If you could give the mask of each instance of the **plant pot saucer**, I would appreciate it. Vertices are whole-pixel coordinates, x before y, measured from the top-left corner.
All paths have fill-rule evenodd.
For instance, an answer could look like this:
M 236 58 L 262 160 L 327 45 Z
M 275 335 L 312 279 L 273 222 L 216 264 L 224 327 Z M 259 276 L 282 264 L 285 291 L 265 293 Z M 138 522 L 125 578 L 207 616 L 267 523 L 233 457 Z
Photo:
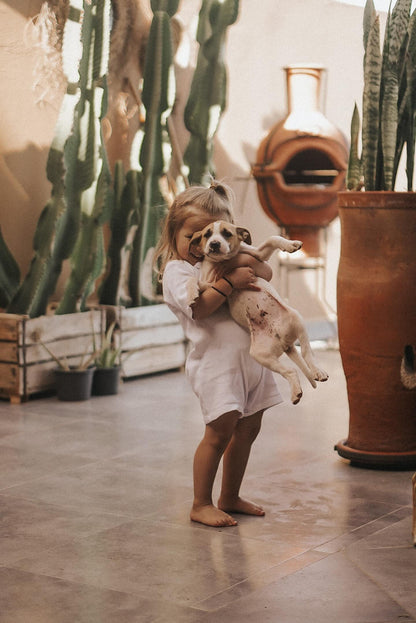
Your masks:
M 334 450 L 342 457 L 351 461 L 351 465 L 359 467 L 387 469 L 410 470 L 416 467 L 416 451 L 400 452 L 377 452 L 355 449 L 347 445 L 347 440 L 341 440 L 334 446 Z

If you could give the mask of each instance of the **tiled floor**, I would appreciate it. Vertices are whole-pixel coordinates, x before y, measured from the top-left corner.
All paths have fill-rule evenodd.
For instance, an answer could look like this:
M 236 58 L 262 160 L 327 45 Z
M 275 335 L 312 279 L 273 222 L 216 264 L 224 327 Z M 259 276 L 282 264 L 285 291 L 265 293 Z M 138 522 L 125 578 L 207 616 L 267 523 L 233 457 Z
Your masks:
M 98 398 L 82 403 L 62 403 L 51 397 L 16 406 L 0 401 L 0 623 L 226 623 L 262 622 L 285 623 L 385 623 L 416 620 L 416 552 L 411 539 L 411 472 L 377 471 L 353 468 L 333 451 L 333 444 L 346 435 L 348 427 L 346 389 L 337 351 L 319 351 L 318 360 L 330 371 L 330 380 L 315 390 L 307 388 L 300 404 L 295 407 L 286 402 L 266 413 L 262 431 L 254 447 L 242 494 L 264 505 L 267 512 L 265 518 L 241 517 L 236 528 L 214 529 L 190 522 L 188 516 L 192 495 L 192 456 L 203 430 L 198 405 L 180 371 L 125 382 L 118 396 Z M 288 394 L 283 379 L 280 384 L 286 398 Z

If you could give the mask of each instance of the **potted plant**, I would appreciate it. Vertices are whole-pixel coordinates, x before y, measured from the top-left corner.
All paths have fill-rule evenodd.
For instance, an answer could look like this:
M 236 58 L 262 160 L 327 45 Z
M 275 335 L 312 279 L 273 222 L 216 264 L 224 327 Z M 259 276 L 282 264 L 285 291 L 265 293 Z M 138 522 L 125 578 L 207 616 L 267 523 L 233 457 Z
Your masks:
M 348 438 L 339 442 L 335 448 L 341 456 L 358 465 L 388 467 L 409 467 L 416 464 L 416 390 L 408 390 L 401 384 L 400 367 L 405 344 L 416 344 L 416 298 L 414 291 L 416 280 L 416 196 L 412 185 L 414 168 L 416 124 L 416 14 L 410 15 L 411 0 L 397 0 L 387 19 L 383 50 L 380 52 L 380 25 L 372 0 L 367 0 L 364 12 L 364 80 L 362 136 L 362 155 L 358 157 L 359 118 L 357 106 L 353 114 L 347 191 L 339 193 L 339 210 L 341 225 L 341 253 L 338 273 L 337 300 L 340 353 L 346 378 L 350 413 Z M 406 150 L 407 192 L 395 192 L 397 173 L 404 146 Z
M 94 350 L 96 354 L 94 361 L 95 365 L 92 387 L 92 395 L 110 395 L 118 393 L 121 366 L 120 361 L 121 347 L 114 346 L 114 330 L 117 324 L 113 321 L 105 333 L 101 337 L 101 345 L 97 350 L 95 335 L 93 336 L 94 344 Z
M 76 401 L 87 400 L 91 395 L 94 370 L 95 370 L 94 361 L 96 356 L 96 352 L 90 353 L 86 353 L 80 358 L 79 363 L 75 365 L 69 363 L 66 357 L 57 357 L 46 344 L 39 340 L 39 342 L 58 365 L 55 371 L 56 390 L 58 399 L 64 401 Z

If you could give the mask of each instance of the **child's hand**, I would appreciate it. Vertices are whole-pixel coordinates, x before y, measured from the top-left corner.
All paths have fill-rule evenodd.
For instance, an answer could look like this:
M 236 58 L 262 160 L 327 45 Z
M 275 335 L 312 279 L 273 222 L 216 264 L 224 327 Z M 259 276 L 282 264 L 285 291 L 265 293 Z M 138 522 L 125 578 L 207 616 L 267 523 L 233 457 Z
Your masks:
M 247 266 L 243 266 L 234 269 L 225 275 L 230 280 L 233 285 L 234 289 L 243 289 L 259 291 L 260 289 L 256 284 L 256 275 L 254 271 L 251 267 Z

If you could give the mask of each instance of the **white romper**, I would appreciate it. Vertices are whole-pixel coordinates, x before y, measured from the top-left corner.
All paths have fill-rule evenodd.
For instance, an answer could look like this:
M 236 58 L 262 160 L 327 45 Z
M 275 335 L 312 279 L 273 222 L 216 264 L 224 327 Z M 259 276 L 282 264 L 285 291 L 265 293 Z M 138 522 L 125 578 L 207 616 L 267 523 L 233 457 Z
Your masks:
M 164 300 L 180 321 L 186 336 L 191 341 L 191 349 L 187 358 L 185 370 L 193 390 L 199 399 L 205 423 L 207 424 L 225 413 L 236 410 L 240 412 L 242 417 L 248 416 L 282 402 L 273 373 L 261 365 L 249 355 L 250 341 L 249 333 L 242 328 L 231 318 L 227 304 L 223 305 L 215 312 L 203 320 L 193 320 L 192 309 L 188 304 L 187 283 L 190 278 L 198 278 L 201 264 L 192 265 L 184 260 L 172 260 L 166 266 L 163 278 L 163 288 Z

